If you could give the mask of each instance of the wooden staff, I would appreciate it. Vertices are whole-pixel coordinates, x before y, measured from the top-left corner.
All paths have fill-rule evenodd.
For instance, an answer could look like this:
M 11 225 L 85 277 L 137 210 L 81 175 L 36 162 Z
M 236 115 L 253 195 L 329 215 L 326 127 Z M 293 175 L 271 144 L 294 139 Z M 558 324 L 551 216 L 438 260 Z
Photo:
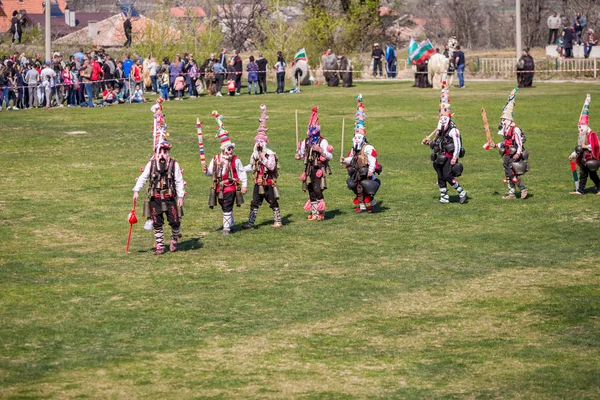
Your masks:
M 488 150 L 495 147 L 495 144 L 492 139 L 486 112 L 484 107 L 482 107 L 481 111 L 483 122 L 484 128 L 486 135 L 487 142 L 483 145 L 484 150 Z
M 436 129 L 427 136 L 422 140 L 422 144 L 427 145 L 431 140 L 434 134 L 435 135 L 438 131 L 437 127 Z
M 344 156 L 343 148 L 344 140 L 345 121 L 345 118 L 343 118 L 342 125 L 342 133 L 341 140 L 340 153 L 341 151 L 340 157 L 343 158 Z

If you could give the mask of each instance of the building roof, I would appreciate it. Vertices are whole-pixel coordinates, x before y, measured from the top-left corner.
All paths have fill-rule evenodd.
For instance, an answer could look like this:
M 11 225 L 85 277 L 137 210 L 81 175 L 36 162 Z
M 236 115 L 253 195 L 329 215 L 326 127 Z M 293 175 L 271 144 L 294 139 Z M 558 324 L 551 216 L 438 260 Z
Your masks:
M 1 0 L 2 5 L 0 7 L 0 32 L 5 32 L 9 30 L 11 22 L 13 11 L 18 11 L 22 13 L 33 14 L 44 14 L 44 0 Z M 51 6 L 58 6 L 59 11 L 64 10 L 66 4 L 65 0 L 51 0 Z
M 93 39 L 89 40 L 89 30 L 87 26 L 57 40 L 54 42 L 58 44 L 81 45 L 90 43 L 95 46 L 102 47 L 122 47 L 126 40 L 123 25 L 126 17 L 121 13 L 97 22 L 97 36 Z M 133 37 L 133 41 L 142 39 L 147 31 L 148 24 L 159 25 L 154 21 L 141 15 L 136 18 L 131 18 Z M 163 27 L 159 29 L 152 29 L 156 34 L 162 36 L 156 40 L 175 40 L 179 38 L 181 34 L 179 31 L 171 27 Z
M 206 18 L 206 13 L 203 7 L 191 7 L 189 8 L 175 7 L 170 8 L 170 13 L 171 17 L 175 17 L 178 18 L 192 16 L 199 18 Z
M 60 17 L 53 17 L 51 20 L 51 32 L 54 37 L 61 37 L 77 31 L 88 26 L 88 21 L 100 21 L 108 18 L 115 14 L 104 12 L 93 13 L 75 12 L 76 23 L 75 27 L 71 27 L 66 24 L 64 16 Z M 45 26 L 45 14 L 27 14 L 27 18 L 35 25 L 39 25 L 43 29 Z

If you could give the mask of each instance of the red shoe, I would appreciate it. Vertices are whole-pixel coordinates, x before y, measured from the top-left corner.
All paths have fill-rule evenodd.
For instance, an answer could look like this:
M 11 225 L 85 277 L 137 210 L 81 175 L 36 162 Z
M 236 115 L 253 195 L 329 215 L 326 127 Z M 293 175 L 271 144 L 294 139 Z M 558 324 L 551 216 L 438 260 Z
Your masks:
M 171 252 L 175 252 L 177 249 L 177 243 L 178 245 L 177 241 L 173 240 L 170 245 L 169 249 Z
M 320 221 L 324 220 L 324 216 L 323 214 L 319 214 L 316 219 L 319 221 Z
M 164 246 L 157 246 L 155 251 L 154 254 L 155 255 L 160 255 L 165 253 L 165 251 L 166 251 Z

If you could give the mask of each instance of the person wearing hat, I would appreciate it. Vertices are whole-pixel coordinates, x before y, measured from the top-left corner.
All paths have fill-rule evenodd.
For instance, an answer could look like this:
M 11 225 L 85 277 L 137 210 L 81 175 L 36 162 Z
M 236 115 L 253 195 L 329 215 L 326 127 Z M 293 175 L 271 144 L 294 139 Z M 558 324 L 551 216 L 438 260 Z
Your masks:
M 385 54 L 383 50 L 380 48 L 379 43 L 374 43 L 374 47 L 372 51 L 373 69 L 373 76 L 376 77 L 377 75 L 377 71 L 379 71 L 379 76 L 381 77 L 383 76 L 382 67 L 382 60 Z
M 455 124 L 451 119 L 453 115 L 451 111 L 448 85 L 446 76 L 443 76 L 442 84 L 439 120 L 435 131 L 436 135 L 434 139 L 430 142 L 427 136 L 421 143 L 429 145 L 433 152 L 430 159 L 433 161 L 433 167 L 437 174 L 438 178 L 437 183 L 440 193 L 440 198 L 439 203 L 446 204 L 450 202 L 447 185 L 448 182 L 457 192 L 459 196 L 459 203 L 464 204 L 468 201 L 467 192 L 459 183 L 456 179 L 462 174 L 463 168 L 462 164 L 457 160 L 464 155 L 460 133 Z
M 358 213 L 366 211 L 372 212 L 376 202 L 374 197 L 380 186 L 380 180 L 376 178 L 375 174 L 380 173 L 381 168 L 376 158 L 378 154 L 374 147 L 368 142 L 365 136 L 366 135 L 364 105 L 362 102 L 362 96 L 360 93 L 357 97 L 358 103 L 355 120 L 355 127 L 353 141 L 353 147 L 348 153 L 347 157 L 340 157 L 340 163 L 346 166 L 349 177 L 347 181 L 348 188 L 354 192 L 356 196 L 354 199 L 355 211 Z
M 142 173 L 139 177 L 133 189 L 133 200 L 135 204 L 144 185 L 149 181 L 148 194 L 148 206 L 144 205 L 144 216 L 150 218 L 155 239 L 155 256 L 166 252 L 163 226 L 164 222 L 164 213 L 171 228 L 171 242 L 169 248 L 171 252 L 176 251 L 181 229 L 181 218 L 183 210 L 185 192 L 184 188 L 185 184 L 179 163 L 170 157 L 170 151 L 171 147 L 167 139 L 166 126 L 161 112 L 162 108 L 153 109 L 156 128 L 154 134 L 154 155 L 146 165 Z
M 279 169 L 277 154 L 267 147 L 268 140 L 266 123 L 268 119 L 266 112 L 266 106 L 262 103 L 260 107 L 262 112 L 259 122 L 260 124 L 254 139 L 255 143 L 254 149 L 251 155 L 249 164 L 245 167 L 245 171 L 253 173 L 255 185 L 254 186 L 248 221 L 243 226 L 244 229 L 249 229 L 254 227 L 258 211 L 264 200 L 266 200 L 273 212 L 274 222 L 272 226 L 279 229 L 282 225 L 282 220 L 278 202 L 279 196 L 279 191 L 277 187 L 278 167 Z
M 318 119 L 318 106 L 313 107 L 307 130 L 307 138 L 298 144 L 298 150 L 295 156 L 296 160 L 304 159 L 305 169 L 300 178 L 303 183 L 302 188 L 309 193 L 309 199 L 303 208 L 310 213 L 307 219 L 323 221 L 326 208 L 323 193 L 323 191 L 327 188 L 325 174 L 330 171 L 328 163 L 332 158 L 333 147 L 329 145 L 327 140 L 321 134 L 320 123 Z
M 501 198 L 507 200 L 516 199 L 516 184 L 520 189 L 520 198 L 525 199 L 528 195 L 528 190 L 522 181 L 520 176 L 528 171 L 528 163 L 524 162 L 528 159 L 528 152 L 523 148 L 524 136 L 520 128 L 514 122 L 513 112 L 515 104 L 515 98 L 518 88 L 514 88 L 509 95 L 507 102 L 503 110 L 499 134 L 503 136 L 503 141 L 494 145 L 499 148 L 501 156 L 503 156 L 503 163 L 505 174 L 504 182 L 508 184 L 508 193 Z
M 238 207 L 243 203 L 243 196 L 247 191 L 247 174 L 241 160 L 234 154 L 235 144 L 231 142 L 228 131 L 224 127 L 222 117 L 216 110 L 211 113 L 215 117 L 218 127 L 217 136 L 220 142 L 221 153 L 213 157 L 207 168 L 203 166 L 204 175 L 213 177 L 213 184 L 209 201 L 209 205 L 212 209 L 215 204 L 215 197 L 217 197 L 223 213 L 223 226 L 222 235 L 228 235 L 232 232 L 234 224 L 233 206 L 235 201 Z
M 580 195 L 584 194 L 588 176 L 590 177 L 596 186 L 596 194 L 600 196 L 600 180 L 597 172 L 600 165 L 600 142 L 596 133 L 589 128 L 589 106 L 591 99 L 590 94 L 587 94 L 581 114 L 578 123 L 578 144 L 573 152 L 569 157 L 569 161 L 576 159 L 580 170 L 578 185 L 576 191 L 569 193 L 573 195 Z

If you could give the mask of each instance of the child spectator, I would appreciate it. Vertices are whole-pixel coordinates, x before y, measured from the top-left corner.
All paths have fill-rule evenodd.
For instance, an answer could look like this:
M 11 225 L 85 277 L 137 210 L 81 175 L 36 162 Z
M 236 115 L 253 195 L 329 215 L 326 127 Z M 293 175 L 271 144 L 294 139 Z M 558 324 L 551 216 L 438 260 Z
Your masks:
M 99 102 L 102 106 L 106 106 L 111 105 L 118 101 L 118 96 L 117 92 L 119 92 L 110 84 L 108 84 L 102 95 L 103 99 Z
M 44 108 L 49 108 L 51 107 L 52 97 L 52 89 L 53 85 L 51 81 L 51 76 L 47 75 L 45 80 L 42 84 L 44 89 L 45 95 L 45 100 L 46 102 Z
M 160 86 L 161 96 L 165 101 L 169 101 L 169 87 L 170 77 L 168 71 L 168 70 L 163 68 L 161 75 Z
M 133 103 L 142 103 L 146 102 L 146 100 L 143 96 L 143 92 L 140 86 L 140 84 L 136 84 L 135 89 L 135 93 L 134 91 L 133 97 L 131 101 Z
M 176 100 L 182 100 L 182 97 L 183 91 L 185 87 L 185 79 L 183 76 L 183 72 L 179 72 L 174 82 L 174 88 L 176 95 L 175 101 Z
M 227 68 L 228 73 L 227 76 L 228 81 L 227 82 L 227 86 L 228 92 L 230 96 L 235 96 L 236 92 L 236 71 L 234 67 L 234 63 L 233 59 L 231 59 Z
M 248 94 L 250 95 L 252 90 L 252 86 L 254 86 L 254 93 L 258 95 L 258 69 L 259 71 L 258 65 L 255 61 L 254 56 L 250 56 L 249 61 L 251 61 L 247 64 L 248 80 Z

